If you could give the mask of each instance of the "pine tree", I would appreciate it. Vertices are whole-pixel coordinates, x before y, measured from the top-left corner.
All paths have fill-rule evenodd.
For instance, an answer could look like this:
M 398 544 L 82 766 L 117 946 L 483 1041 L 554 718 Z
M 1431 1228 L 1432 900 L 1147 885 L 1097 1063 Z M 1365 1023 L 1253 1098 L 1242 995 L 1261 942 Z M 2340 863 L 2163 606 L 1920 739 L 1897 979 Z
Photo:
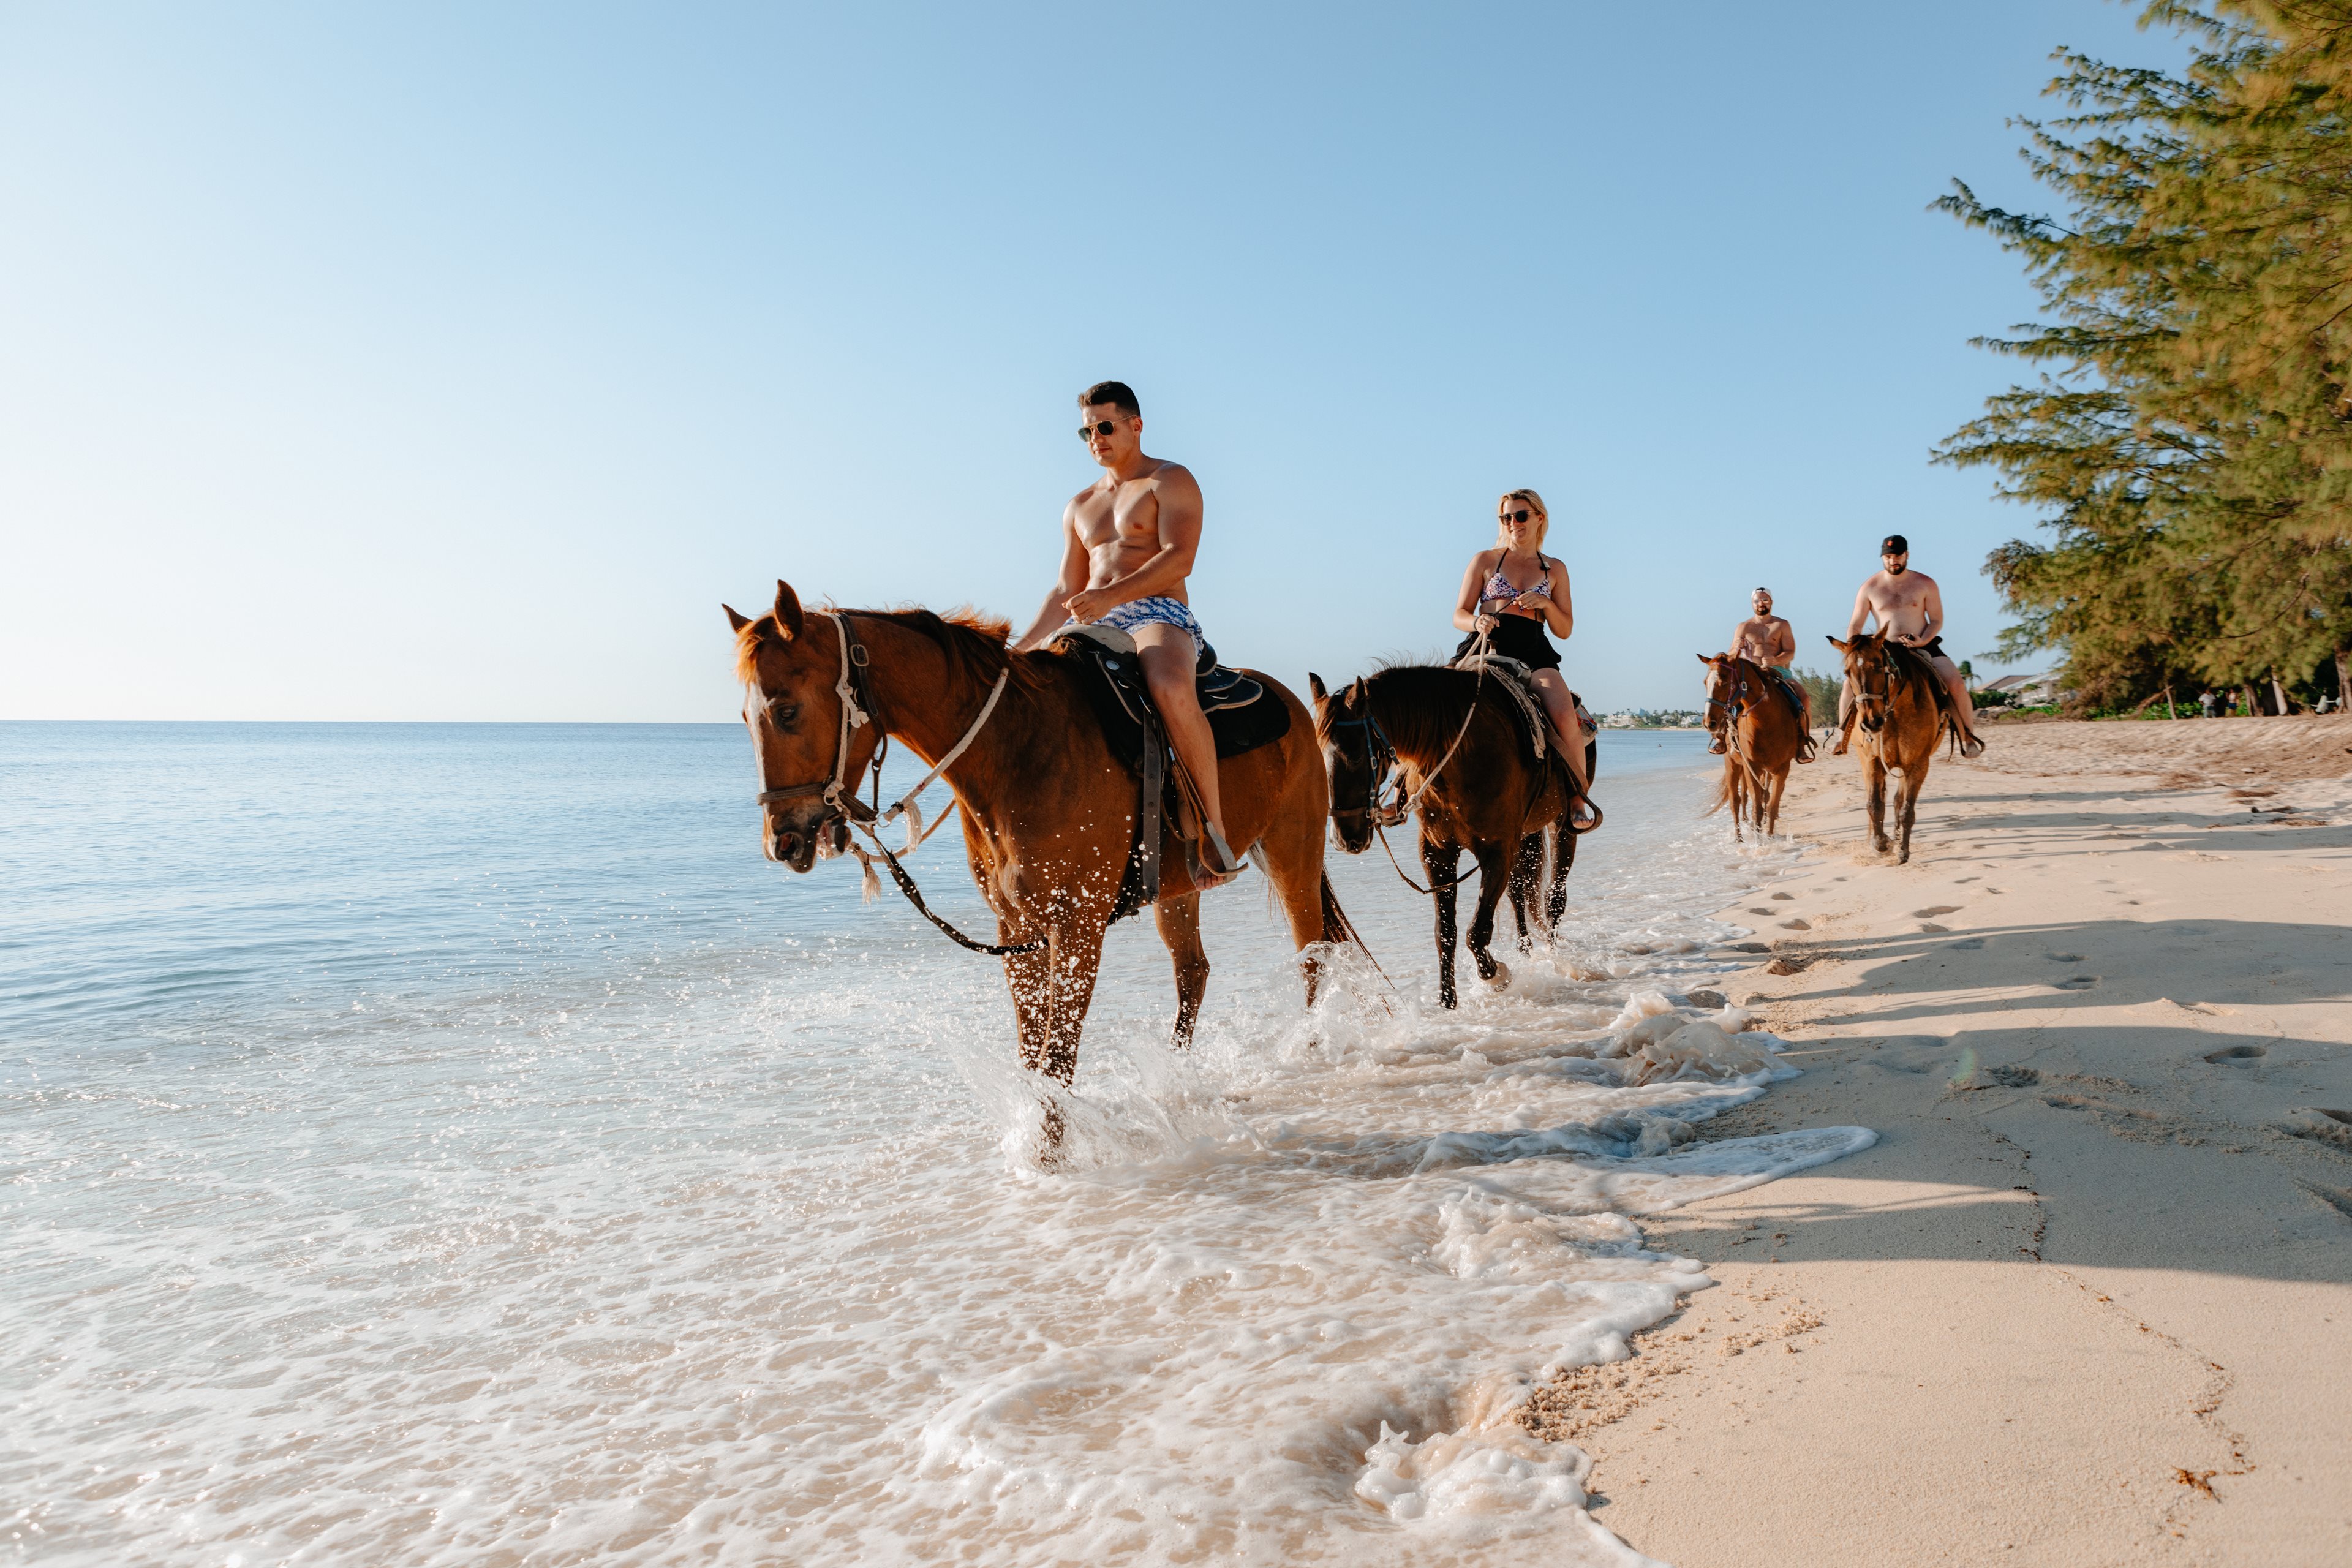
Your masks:
M 2169 685 L 2206 680 L 2242 686 L 2276 667 L 2302 673 L 2352 644 L 2352 280 L 2344 242 L 2352 216 L 2352 0 L 2226 5 L 2217 11 L 2158 0 L 2144 21 L 2182 28 L 2193 44 L 2184 74 L 2116 68 L 2065 49 L 2050 89 L 2071 111 L 2052 122 L 2026 121 L 2028 166 L 2071 207 L 2067 222 L 1988 207 L 1959 182 L 1937 205 L 2021 256 L 2048 318 L 1982 344 L 2042 368 L 2036 385 L 2011 387 L 1937 449 L 1937 461 L 1998 469 L 2002 496 L 2049 509 L 2050 544 L 2012 540 L 1986 566 L 2020 621 L 2002 634 L 2004 657 L 2060 647 L 2078 704 L 2119 707 Z

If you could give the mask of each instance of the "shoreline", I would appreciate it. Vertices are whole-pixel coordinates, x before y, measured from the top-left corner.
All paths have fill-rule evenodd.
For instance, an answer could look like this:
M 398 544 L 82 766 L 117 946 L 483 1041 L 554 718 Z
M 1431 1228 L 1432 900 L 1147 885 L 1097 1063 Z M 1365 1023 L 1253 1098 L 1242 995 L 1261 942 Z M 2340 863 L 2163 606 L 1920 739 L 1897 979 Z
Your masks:
M 1878 1144 L 1835 1164 L 1644 1221 L 1648 1247 L 1696 1258 L 1717 1283 L 1636 1340 L 1632 1361 L 1570 1372 L 1533 1396 L 1526 1422 L 1592 1455 L 1593 1516 L 1639 1551 L 1675 1563 L 2332 1563 L 2352 1553 L 2352 719 L 2330 715 L 2178 726 L 2060 721 L 1993 730 L 1980 763 L 1938 760 L 1923 792 L 1910 866 L 1868 851 L 1856 764 L 1830 757 L 1794 771 L 1781 826 L 1806 851 L 1793 870 L 1721 915 L 1773 944 L 1772 958 L 1724 978 L 1718 989 L 1759 1011 L 1807 1075 L 1707 1124 L 1706 1139 L 1849 1122 L 1877 1130 Z

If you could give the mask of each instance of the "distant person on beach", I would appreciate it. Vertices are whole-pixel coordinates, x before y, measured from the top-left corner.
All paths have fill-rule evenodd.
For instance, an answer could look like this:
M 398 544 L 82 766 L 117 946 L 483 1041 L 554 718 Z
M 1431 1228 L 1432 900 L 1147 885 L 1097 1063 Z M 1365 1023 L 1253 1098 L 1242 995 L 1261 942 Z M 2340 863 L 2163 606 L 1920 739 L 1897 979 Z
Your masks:
M 1813 760 L 1814 743 L 1811 733 L 1809 693 L 1796 679 L 1790 667 L 1796 649 L 1794 631 L 1789 621 L 1772 615 L 1773 597 L 1769 589 L 1759 586 L 1752 595 L 1753 615 L 1736 627 L 1728 647 L 1728 657 L 1751 660 L 1780 679 L 1795 705 L 1804 737 L 1796 761 L 1806 763 Z M 1712 754 L 1725 754 L 1727 743 L 1727 726 L 1717 730 L 1709 720 L 1713 737 L 1708 749 Z
M 1560 668 L 1562 661 L 1546 631 L 1566 639 L 1572 634 L 1573 614 L 1569 578 L 1563 563 L 1549 560 L 1541 551 L 1548 531 L 1548 511 L 1533 489 L 1516 489 L 1499 499 L 1496 546 L 1473 555 L 1463 579 L 1452 621 L 1467 635 L 1454 653 L 1455 661 L 1466 657 L 1484 636 L 1488 650 L 1527 665 L 1580 795 L 1590 786 L 1583 766 L 1587 741 Z M 1591 819 L 1589 808 L 1580 800 L 1575 814 L 1580 826 Z
M 2209 719 L 2217 716 L 2218 699 L 2215 694 L 2209 689 L 2201 691 L 2199 701 L 2202 716 Z
M 1227 879 L 1243 868 L 1224 836 L 1214 739 L 1196 696 L 1196 664 L 1206 640 L 1187 599 L 1186 582 L 1200 544 L 1204 508 L 1201 489 L 1184 466 L 1142 453 L 1139 401 L 1125 383 L 1105 380 L 1079 394 L 1081 439 L 1106 475 L 1071 498 L 1063 513 L 1064 553 L 1059 575 L 1033 626 L 1012 645 L 1015 652 L 1036 648 L 1068 624 L 1102 624 L 1129 634 L 1176 754 L 1198 792 L 1203 813 L 1202 858 L 1211 875 Z
M 1848 629 L 1849 639 L 1862 634 L 1874 616 L 1892 640 L 1924 653 L 1952 695 L 1953 714 L 1961 727 L 1961 755 L 1971 759 L 1981 754 L 1984 743 L 1974 732 L 1974 710 L 1965 680 L 1942 648 L 1940 635 L 1944 619 L 1939 590 L 1934 579 L 1907 568 L 1908 546 L 1905 536 L 1893 533 L 1882 542 L 1883 569 L 1861 584 Z M 1850 678 L 1841 688 L 1839 710 L 1840 736 L 1832 755 L 1846 754 L 1854 708 Z

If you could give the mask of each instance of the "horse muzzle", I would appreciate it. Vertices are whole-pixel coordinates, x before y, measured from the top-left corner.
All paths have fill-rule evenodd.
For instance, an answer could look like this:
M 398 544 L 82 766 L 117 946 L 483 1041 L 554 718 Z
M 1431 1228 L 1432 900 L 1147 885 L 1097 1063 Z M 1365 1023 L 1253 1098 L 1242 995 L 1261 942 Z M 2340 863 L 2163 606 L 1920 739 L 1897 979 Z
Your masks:
M 849 825 L 839 817 L 821 816 L 813 821 L 793 822 L 772 813 L 763 819 L 762 848 L 766 858 L 800 874 L 809 871 L 816 858 L 830 858 L 846 852 L 849 841 Z

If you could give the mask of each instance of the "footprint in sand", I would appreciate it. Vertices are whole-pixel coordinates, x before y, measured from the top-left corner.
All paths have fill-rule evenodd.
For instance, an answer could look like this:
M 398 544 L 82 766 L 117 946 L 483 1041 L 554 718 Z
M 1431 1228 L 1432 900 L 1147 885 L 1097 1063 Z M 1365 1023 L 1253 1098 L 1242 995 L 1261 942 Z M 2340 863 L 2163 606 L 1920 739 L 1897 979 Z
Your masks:
M 1914 918 L 1927 919 L 1959 911 L 1960 906 L 1938 905 L 1912 911 Z
M 1948 945 L 1949 951 L 1959 952 L 1971 952 L 1982 950 L 1987 944 L 1985 939 L 1979 937 L 1966 939 Z
M 2055 988 L 2073 991 L 2077 990 L 2086 990 L 2097 984 L 2097 977 L 2089 975 L 2076 975 L 2053 983 Z
M 1773 900 L 1783 901 L 1794 901 L 1795 895 L 1783 891 L 1776 891 L 1769 896 Z
M 1949 927 L 1931 921 L 1923 921 L 1919 928 L 1921 932 L 1927 934 L 1939 934 L 1948 932 Z
M 2268 1047 L 2259 1045 L 2240 1045 L 2223 1048 L 2205 1055 L 2203 1060 L 2215 1065 L 2244 1065 L 2266 1056 Z
M 2051 952 L 2044 955 L 2047 959 L 2053 962 L 2063 963 L 2078 963 L 2084 961 L 2084 955 L 2068 952 Z

